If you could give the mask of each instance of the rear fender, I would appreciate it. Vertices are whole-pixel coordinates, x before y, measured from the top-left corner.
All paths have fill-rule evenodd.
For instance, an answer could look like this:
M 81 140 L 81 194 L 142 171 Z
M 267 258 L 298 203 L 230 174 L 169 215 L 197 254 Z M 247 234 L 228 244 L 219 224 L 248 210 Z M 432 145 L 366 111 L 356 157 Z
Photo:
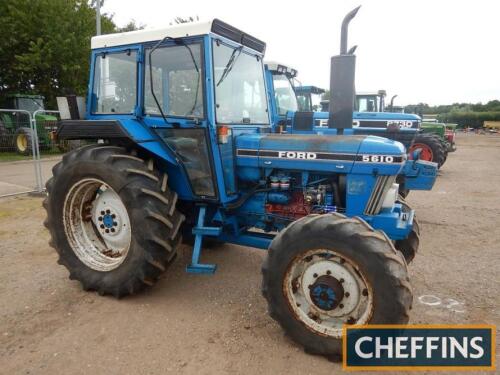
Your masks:
M 175 154 L 163 141 L 140 122 L 132 119 L 115 119 L 111 120 L 63 120 L 58 123 L 57 138 L 63 140 L 74 140 L 78 139 L 87 140 L 97 140 L 102 139 L 129 145 L 136 145 L 146 150 L 171 165 L 178 166 L 179 162 Z
M 112 143 L 116 143 L 137 148 L 146 152 L 152 156 L 160 170 L 164 171 L 169 175 L 168 183 L 170 188 L 178 194 L 180 199 L 192 200 L 195 198 L 186 172 L 183 165 L 178 158 L 173 150 L 148 127 L 138 120 L 127 118 L 121 118 L 118 114 L 117 119 L 103 120 L 63 120 L 58 123 L 57 139 L 64 140 L 106 140 Z

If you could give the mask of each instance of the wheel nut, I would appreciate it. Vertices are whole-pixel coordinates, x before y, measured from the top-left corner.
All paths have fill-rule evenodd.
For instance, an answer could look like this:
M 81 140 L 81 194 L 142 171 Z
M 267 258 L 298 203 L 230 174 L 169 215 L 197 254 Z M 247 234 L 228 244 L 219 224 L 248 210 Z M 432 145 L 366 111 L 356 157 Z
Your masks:
M 344 295 L 346 298 L 350 296 L 350 293 L 349 292 L 345 292 Z
M 339 308 L 341 309 L 345 306 L 343 304 L 339 304 Z
M 108 233 L 109 233 L 109 229 L 105 229 L 105 232 Z
M 326 274 L 329 275 L 331 275 L 332 272 L 329 270 L 327 270 Z
M 102 225 L 101 223 L 100 228 L 104 229 L 104 227 L 105 227 L 103 223 Z
M 115 216 L 117 215 L 113 214 L 111 216 L 113 219 L 117 217 Z
M 98 218 L 99 221 L 102 221 L 103 219 L 102 215 L 101 217 L 100 215 Z
M 108 208 L 106 211 L 107 214 L 110 214 L 110 210 Z
M 318 274 L 314 273 L 313 276 L 315 278 L 319 277 L 318 276 Z
M 115 228 L 111 228 L 111 232 L 115 233 L 113 232 L 115 232 Z
M 117 222 L 113 222 L 113 226 L 117 226 L 119 224 Z
M 101 211 L 101 215 L 104 215 L 105 213 L 105 211 Z

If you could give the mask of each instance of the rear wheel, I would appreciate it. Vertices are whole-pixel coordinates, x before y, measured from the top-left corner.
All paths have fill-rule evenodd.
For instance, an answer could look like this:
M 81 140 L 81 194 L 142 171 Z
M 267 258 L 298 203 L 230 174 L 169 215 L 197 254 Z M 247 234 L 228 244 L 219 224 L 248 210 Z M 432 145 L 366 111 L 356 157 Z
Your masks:
M 96 290 L 101 294 L 111 294 L 118 297 L 134 293 L 149 285 L 153 285 L 159 276 L 174 259 L 181 237 L 179 229 L 184 217 L 176 210 L 177 194 L 168 190 L 167 176 L 154 168 L 152 160 L 148 161 L 129 153 L 122 147 L 103 145 L 92 145 L 68 153 L 53 169 L 53 176 L 47 183 L 48 196 L 44 202 L 47 213 L 46 225 L 51 235 L 50 243 L 59 254 L 59 262 L 69 270 L 70 278 L 80 281 L 85 290 Z
M 295 222 L 277 235 L 271 244 L 267 258 L 262 268 L 263 276 L 263 294 L 267 301 L 270 314 L 295 341 L 304 347 L 307 352 L 329 356 L 333 359 L 338 359 L 342 351 L 342 327 L 346 324 L 407 324 L 412 301 L 412 296 L 406 265 L 400 253 L 396 251 L 391 242 L 382 232 L 376 231 L 359 218 L 349 218 L 336 213 L 324 215 L 310 215 Z
M 26 127 L 21 127 L 16 131 L 14 139 L 14 145 L 17 153 L 24 155 L 31 155 L 32 151 L 33 133 L 31 129 Z
M 442 166 L 445 160 L 445 149 L 439 137 L 433 134 L 429 134 L 421 133 L 416 136 L 409 150 L 409 158 L 412 159 L 412 155 L 415 150 L 419 149 L 421 150 L 420 157 L 421 160 L 431 161 L 437 163 L 439 168 Z

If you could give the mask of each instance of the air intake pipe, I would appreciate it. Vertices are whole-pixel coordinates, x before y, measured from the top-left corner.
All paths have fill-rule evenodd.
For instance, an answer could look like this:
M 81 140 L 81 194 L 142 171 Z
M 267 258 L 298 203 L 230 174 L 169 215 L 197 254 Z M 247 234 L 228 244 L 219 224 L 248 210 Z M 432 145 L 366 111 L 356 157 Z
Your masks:
M 361 6 L 358 6 L 346 15 L 342 23 L 341 34 L 341 43 L 340 54 L 331 58 L 330 85 L 329 120 L 328 123 L 328 128 L 336 128 L 338 134 L 343 134 L 343 130 L 347 128 L 352 128 L 355 93 L 355 57 L 354 53 L 356 46 L 347 51 L 348 31 L 348 27 L 350 22 L 355 16 Z

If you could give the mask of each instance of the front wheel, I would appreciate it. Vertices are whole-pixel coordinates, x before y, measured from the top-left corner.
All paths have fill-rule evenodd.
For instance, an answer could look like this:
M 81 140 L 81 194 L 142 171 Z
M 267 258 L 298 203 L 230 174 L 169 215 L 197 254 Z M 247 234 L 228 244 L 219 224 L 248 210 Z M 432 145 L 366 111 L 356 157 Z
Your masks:
M 24 155 L 32 155 L 32 145 L 34 137 L 33 136 L 33 131 L 29 128 L 25 127 L 21 127 L 16 131 L 14 139 L 14 145 L 17 153 Z
M 420 230 L 418 221 L 416 216 L 414 216 L 412 229 L 407 238 L 400 240 L 395 241 L 394 245 L 396 249 L 400 251 L 403 255 L 407 263 L 410 264 L 413 260 L 418 252 L 420 240 Z M 405 197 L 400 195 L 397 201 L 402 204 L 403 210 L 404 212 L 408 212 L 412 210 L 412 207 L 406 202 Z
M 263 294 L 267 301 L 270 314 L 295 341 L 304 347 L 307 352 L 337 359 L 342 353 L 342 327 L 346 324 L 404 324 L 409 320 L 408 312 L 411 307 L 412 295 L 405 261 L 386 236 L 381 232 L 376 231 L 359 218 L 349 218 L 337 213 L 324 215 L 310 215 L 295 222 L 277 235 L 271 244 L 267 258 L 262 268 L 263 276 Z
M 167 175 L 154 168 L 153 160 L 148 161 L 128 152 L 123 148 L 110 145 L 92 145 L 68 153 L 53 169 L 53 176 L 46 184 L 48 195 L 44 203 L 47 213 L 46 225 L 51 235 L 50 243 L 59 255 L 59 263 L 67 267 L 71 279 L 79 280 L 85 290 L 96 290 L 101 294 L 111 294 L 118 297 L 134 293 L 148 285 L 153 285 L 159 276 L 174 259 L 181 237 L 179 229 L 184 217 L 176 210 L 177 194 L 168 190 Z

